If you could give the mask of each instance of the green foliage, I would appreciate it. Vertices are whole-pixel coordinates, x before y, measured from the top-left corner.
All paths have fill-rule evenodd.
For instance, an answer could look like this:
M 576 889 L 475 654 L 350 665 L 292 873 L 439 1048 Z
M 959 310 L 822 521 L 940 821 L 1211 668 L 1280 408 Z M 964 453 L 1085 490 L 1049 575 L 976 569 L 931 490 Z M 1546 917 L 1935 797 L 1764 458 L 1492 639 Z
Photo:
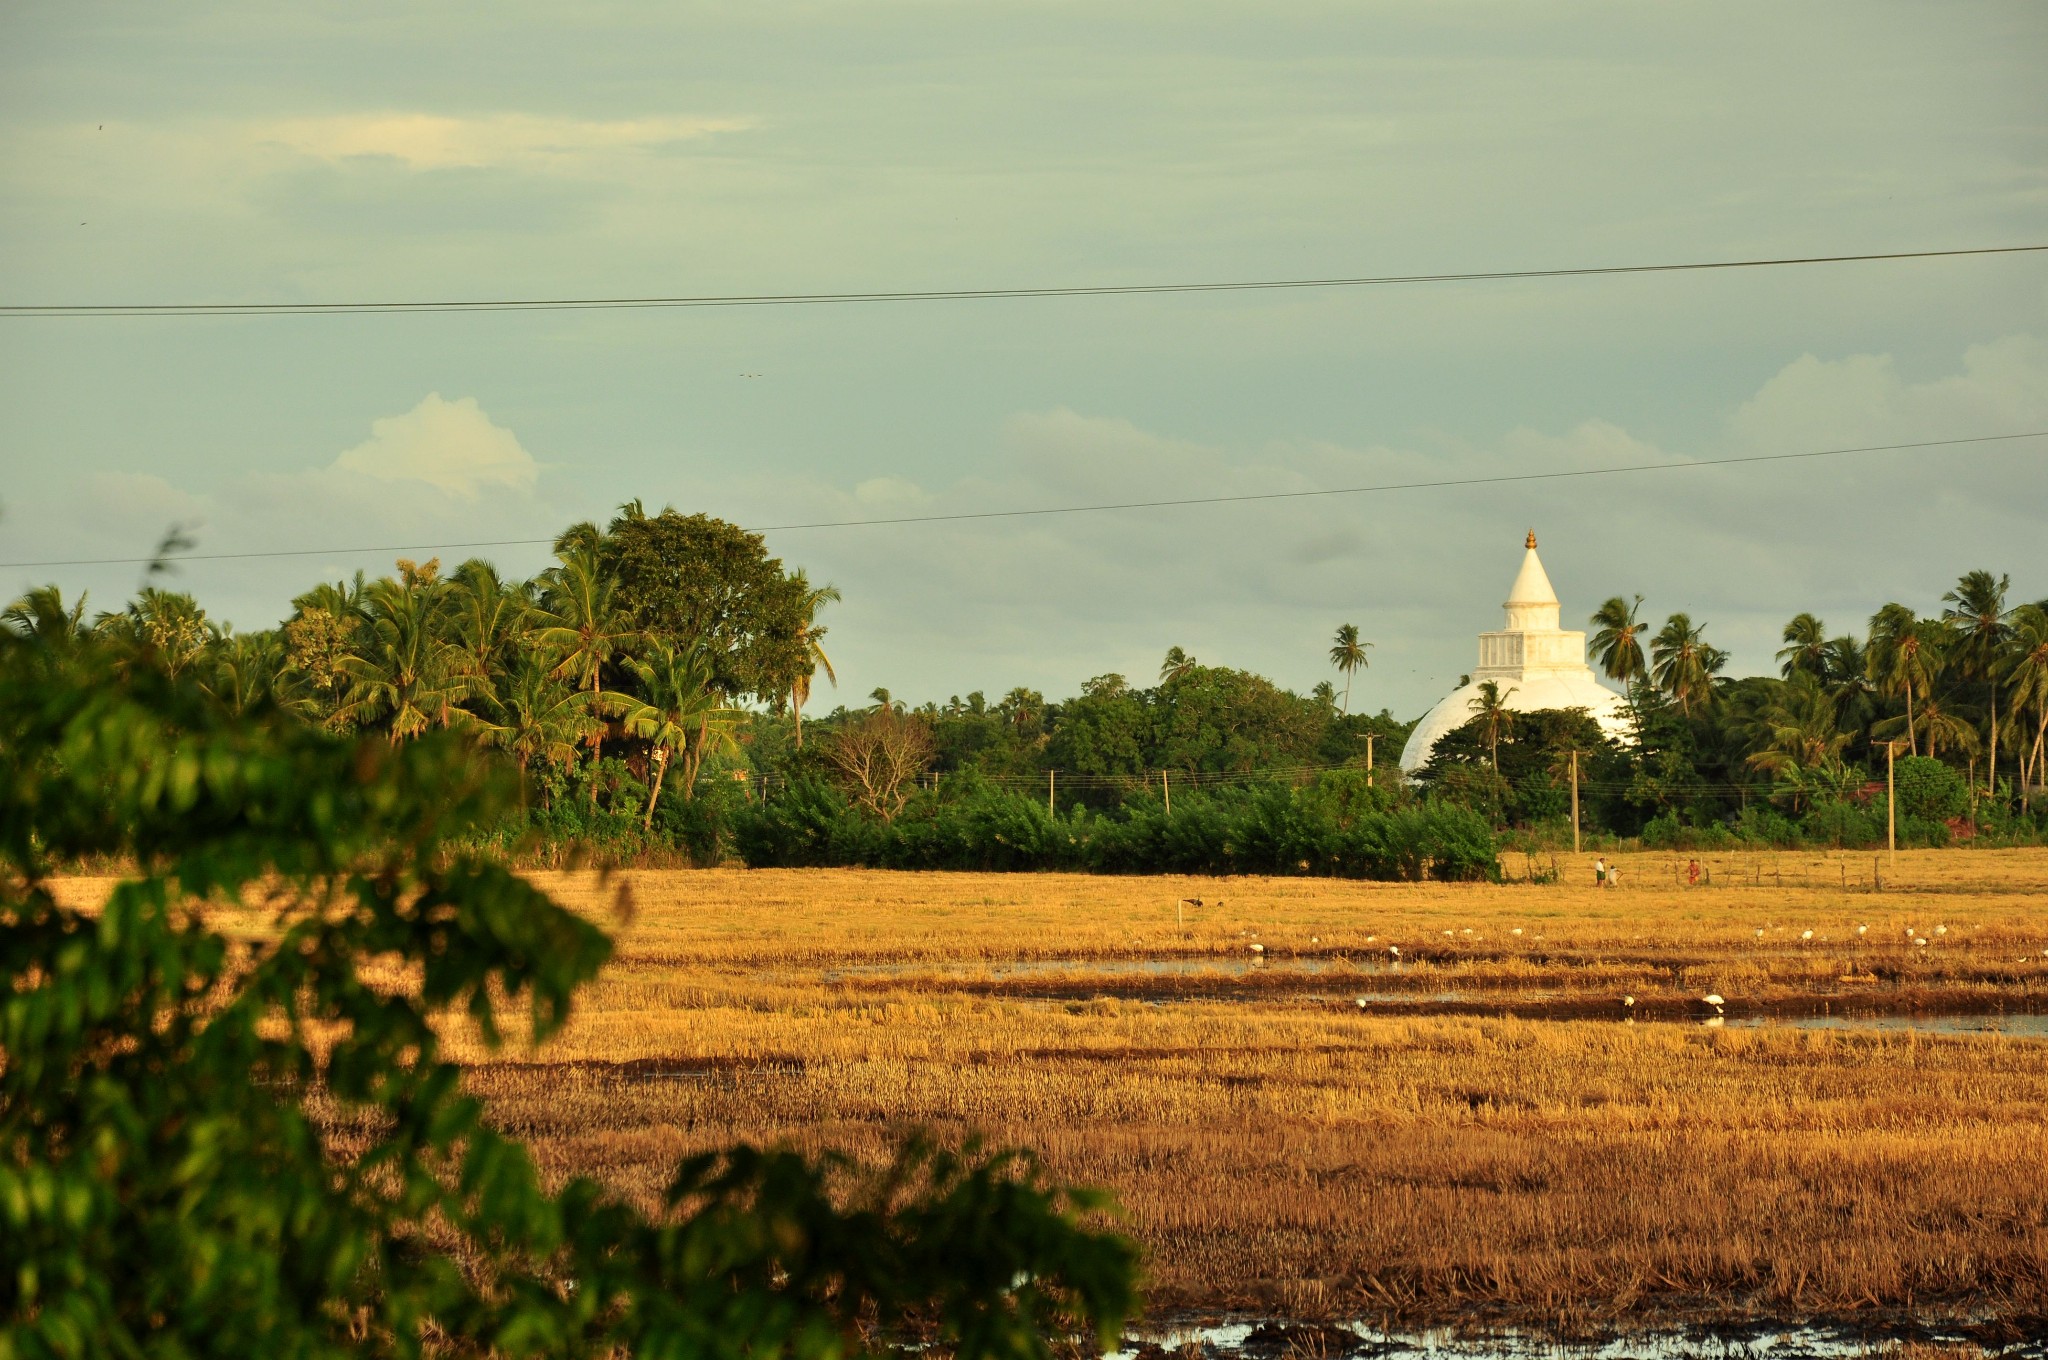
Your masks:
M 1963 816 L 1969 807 L 1969 793 L 1963 777 L 1952 767 L 1940 761 L 1926 757 L 1904 756 L 1896 760 L 1893 775 L 1898 811 L 1901 816 L 1926 821 L 1942 821 Z
M 1131 1306 L 1132 1246 L 1080 1222 L 1101 1200 L 1046 1186 L 1027 1157 L 948 1152 L 912 1141 L 882 1174 L 743 1146 L 683 1163 L 652 1218 L 581 1178 L 548 1192 L 520 1144 L 494 1131 L 439 1048 L 435 1017 L 460 1011 L 496 1046 L 510 1005 L 536 1042 L 556 1030 L 612 947 L 604 934 L 495 862 L 464 848 L 466 838 L 517 813 L 513 771 L 446 731 L 403 742 L 336 736 L 259 704 L 239 716 L 141 651 L 121 670 L 104 648 L 44 646 L 8 635 L 0 648 L 0 1127 L 0 1354 L 12 1357 L 501 1355 L 841 1356 L 907 1327 L 964 1356 L 1047 1356 L 1050 1338 L 1083 1330 L 1105 1342 Z M 49 874 L 82 856 L 114 856 L 138 866 L 100 910 L 60 904 Z
M 1497 844 L 1486 819 L 1465 808 L 1366 786 L 1362 770 L 1332 771 L 1298 787 L 1280 784 L 1175 792 L 1170 816 L 1159 798 L 1140 793 L 1101 813 L 1078 804 L 1054 815 L 1039 798 L 1004 790 L 969 775 L 956 779 L 940 794 L 920 793 L 892 823 L 866 817 L 823 781 L 801 781 L 735 813 L 734 844 L 747 863 L 759 866 L 857 865 L 911 869 L 972 870 L 1075 870 L 1116 873 L 1324 875 L 1384 879 L 1489 879 L 1497 875 Z
M 772 703 L 786 697 L 799 675 L 809 677 L 813 663 L 805 633 L 817 603 L 807 581 L 784 571 L 781 561 L 768 555 L 763 537 L 704 514 L 682 515 L 670 507 L 649 517 L 637 501 L 625 505 L 602 537 L 600 556 L 618 585 L 617 602 L 640 631 L 699 646 L 716 664 L 715 686 L 726 696 L 753 695 Z

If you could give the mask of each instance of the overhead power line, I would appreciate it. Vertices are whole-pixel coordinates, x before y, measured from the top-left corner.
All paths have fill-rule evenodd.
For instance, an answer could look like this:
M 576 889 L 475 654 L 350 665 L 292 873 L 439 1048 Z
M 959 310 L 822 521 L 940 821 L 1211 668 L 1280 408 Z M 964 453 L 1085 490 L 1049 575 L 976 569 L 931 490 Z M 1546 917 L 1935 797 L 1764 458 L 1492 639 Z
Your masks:
M 1795 266 L 2019 254 L 2048 251 L 2048 243 L 1955 249 L 1537 269 L 1224 281 L 781 294 L 733 294 L 340 302 L 220 303 L 0 304 L 0 318 L 218 317 L 652 309 L 673 308 L 795 306 L 1189 294 L 1374 287 L 1398 285 L 1554 279 L 1771 268 Z
M 1153 500 L 753 526 L 747 532 L 759 533 L 1001 519 L 1288 500 L 1532 482 L 1801 460 L 1940 447 L 1965 446 L 2047 437 L 2048 430 L 1783 453 L 1418 481 L 1333 488 Z M 182 562 L 450 551 L 492 547 L 552 545 L 554 537 L 418 544 L 184 554 L 167 560 Z M 61 559 L 0 563 L 0 570 L 69 566 L 141 564 L 157 560 L 148 556 L 87 559 Z

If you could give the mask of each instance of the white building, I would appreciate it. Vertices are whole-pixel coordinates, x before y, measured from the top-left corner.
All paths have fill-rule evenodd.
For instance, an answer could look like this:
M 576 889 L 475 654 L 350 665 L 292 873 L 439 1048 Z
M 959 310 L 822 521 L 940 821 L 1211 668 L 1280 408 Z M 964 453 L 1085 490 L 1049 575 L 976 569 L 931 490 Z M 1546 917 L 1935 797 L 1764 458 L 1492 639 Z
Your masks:
M 1585 632 L 1560 629 L 1560 604 L 1536 552 L 1536 537 L 1532 529 L 1527 538 L 1525 556 L 1504 604 L 1505 620 L 1502 630 L 1479 633 L 1479 662 L 1469 681 L 1434 706 L 1417 724 L 1399 759 L 1402 770 L 1410 775 L 1426 764 L 1439 739 L 1477 716 L 1472 704 L 1484 682 L 1496 682 L 1505 708 L 1520 712 L 1583 707 L 1610 737 L 1628 734 L 1627 710 L 1623 698 L 1600 682 L 1586 662 Z

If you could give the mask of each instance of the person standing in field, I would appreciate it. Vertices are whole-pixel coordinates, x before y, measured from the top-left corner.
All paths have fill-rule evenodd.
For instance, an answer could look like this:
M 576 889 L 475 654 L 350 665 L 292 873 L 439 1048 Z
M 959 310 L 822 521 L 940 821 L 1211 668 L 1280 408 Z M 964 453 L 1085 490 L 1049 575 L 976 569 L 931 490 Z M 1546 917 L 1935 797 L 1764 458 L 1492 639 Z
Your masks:
M 1598 857 L 1595 862 L 1594 868 L 1596 887 L 1605 887 L 1608 879 L 1608 869 L 1604 857 Z
M 1619 877 L 1619 864 L 1608 867 L 1607 874 L 1607 885 L 1610 889 L 1618 887 Z
M 1687 873 L 1688 887 L 1697 887 L 1700 881 L 1701 873 L 1699 861 L 1695 858 L 1689 861 Z

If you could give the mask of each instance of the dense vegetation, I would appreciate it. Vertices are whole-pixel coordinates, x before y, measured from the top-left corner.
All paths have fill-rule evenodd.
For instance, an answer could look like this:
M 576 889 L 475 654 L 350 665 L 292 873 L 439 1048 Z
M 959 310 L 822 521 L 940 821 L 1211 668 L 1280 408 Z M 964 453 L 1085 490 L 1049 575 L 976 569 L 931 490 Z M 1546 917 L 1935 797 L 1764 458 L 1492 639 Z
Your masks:
M 706 515 L 648 514 L 633 502 L 607 526 L 575 525 L 557 543 L 557 565 L 530 581 L 506 581 L 486 561 L 399 563 L 395 577 L 317 585 L 277 629 L 243 634 L 214 625 L 191 596 L 155 587 L 91 623 L 52 586 L 31 593 L 6 612 L 14 632 L 83 642 L 197 681 L 233 714 L 269 705 L 330 732 L 376 734 L 397 745 L 442 728 L 509 753 L 526 777 L 523 805 L 477 835 L 499 848 L 548 859 L 577 846 L 669 861 L 1320 873 L 1466 876 L 1497 831 L 1533 845 L 1568 841 L 1574 751 L 1584 831 L 1659 845 L 1883 843 L 1886 751 L 1897 756 L 1901 844 L 2039 840 L 2048 724 L 2048 607 L 2011 604 L 2006 578 L 1970 572 L 1928 617 L 1897 603 L 1880 608 L 1863 636 L 1835 635 L 1809 613 L 1787 624 L 1780 676 L 1732 678 L 1701 624 L 1675 613 L 1654 635 L 1635 604 L 1613 598 L 1593 617 L 1595 659 L 1628 694 L 1636 736 L 1614 742 L 1581 713 L 1516 714 L 1496 687 L 1412 786 L 1390 769 L 1412 724 L 1349 710 L 1370 646 L 1351 624 L 1338 628 L 1328 658 L 1341 681 L 1298 696 L 1254 675 L 1169 650 L 1154 684 L 1098 675 L 1064 701 L 1024 688 L 909 707 L 883 690 L 810 723 L 802 716 L 818 676 L 835 684 L 820 614 L 839 594 L 769 556 L 761 539 Z
M 1726 654 L 1706 641 L 1703 626 L 1678 613 L 1653 635 L 1637 619 L 1642 601 L 1609 600 L 1592 618 L 1594 659 L 1627 693 L 1636 739 L 1610 742 L 1582 714 L 1513 714 L 1480 700 L 1472 721 L 1440 743 L 1424 783 L 1497 819 L 1557 837 L 1569 815 L 1571 751 L 1578 751 L 1583 823 L 1654 846 L 1791 845 L 1866 846 L 1886 843 L 1888 759 L 1897 788 L 1897 832 L 1900 844 L 2037 843 L 2048 830 L 2048 749 L 2048 602 L 2014 605 L 2007 577 L 1973 570 L 1944 595 L 1940 614 L 1923 618 L 1897 602 L 1878 609 L 1864 636 L 1834 635 L 1811 613 L 1798 614 L 1784 627 L 1779 676 L 1725 677 Z
M 442 1016 L 463 1015 L 486 1051 L 499 1048 L 505 1011 L 524 1012 L 536 1042 L 562 1027 L 574 996 L 612 953 L 607 935 L 492 859 L 463 851 L 465 834 L 501 818 L 520 796 L 511 765 L 444 731 L 336 733 L 254 702 L 234 711 L 180 668 L 57 635 L 0 637 L 0 1293 L 0 1355 L 28 1360 L 214 1356 L 852 1356 L 916 1339 L 964 1356 L 1047 1357 L 1056 1337 L 1111 1337 L 1132 1303 L 1133 1248 L 1078 1221 L 1097 1199 L 1044 1185 L 1029 1160 L 907 1142 L 883 1172 L 738 1144 L 683 1161 L 654 1213 L 581 1176 L 548 1190 L 522 1144 L 493 1126 L 443 1053 Z M 53 869 L 95 853 L 135 866 L 103 904 L 62 901 Z

